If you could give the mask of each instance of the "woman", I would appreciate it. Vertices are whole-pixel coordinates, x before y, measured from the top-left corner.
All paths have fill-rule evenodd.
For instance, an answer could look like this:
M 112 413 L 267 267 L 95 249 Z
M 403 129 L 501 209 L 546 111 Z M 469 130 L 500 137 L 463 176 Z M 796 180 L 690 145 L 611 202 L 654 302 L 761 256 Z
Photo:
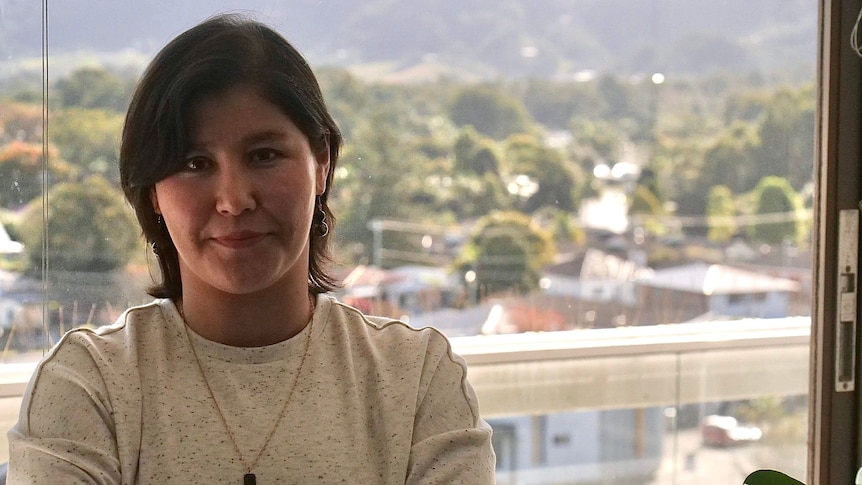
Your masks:
M 218 16 L 182 33 L 158 54 L 145 73 L 132 99 L 123 133 L 120 160 L 122 186 L 159 261 L 163 280 L 151 290 L 155 302 L 127 310 L 114 325 L 93 331 L 73 330 L 45 358 L 28 386 L 17 425 L 10 432 L 10 483 L 364 483 L 492 483 L 494 464 L 490 427 L 480 418 L 463 360 L 453 354 L 445 338 L 432 329 L 414 330 L 400 323 L 366 316 L 324 294 L 335 286 L 325 267 L 333 218 L 327 203 L 342 135 L 327 111 L 316 80 L 304 59 L 288 42 L 266 26 L 235 16 Z

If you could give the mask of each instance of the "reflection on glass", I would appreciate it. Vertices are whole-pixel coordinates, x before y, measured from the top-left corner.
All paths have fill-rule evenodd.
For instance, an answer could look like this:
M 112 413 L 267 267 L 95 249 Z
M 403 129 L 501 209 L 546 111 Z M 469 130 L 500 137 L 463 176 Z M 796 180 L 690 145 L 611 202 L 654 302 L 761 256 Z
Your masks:
M 48 343 L 73 326 L 110 324 L 121 309 L 144 300 L 152 263 L 117 189 L 116 149 L 126 104 L 141 65 L 174 33 L 215 12 L 240 7 L 259 11 L 258 17 L 279 26 L 312 60 L 347 141 L 336 177 L 337 255 L 346 283 L 337 296 L 369 313 L 401 318 L 415 326 L 434 325 L 451 337 L 549 332 L 611 331 L 668 324 L 686 325 L 810 315 L 810 254 L 817 14 L 814 3 L 771 0 L 715 2 L 563 2 L 537 9 L 522 1 L 483 4 L 474 9 L 450 8 L 448 2 L 356 3 L 330 19 L 315 2 L 297 2 L 287 9 L 264 2 L 122 6 L 91 1 L 86 7 L 52 3 L 48 152 L 42 146 L 40 6 L 0 0 L 0 281 L 0 362 L 38 358 Z M 704 364 L 691 371 L 685 353 L 669 348 L 664 353 L 674 359 L 672 393 L 664 401 L 607 408 L 607 396 L 570 395 L 565 409 L 549 412 L 530 410 L 493 419 L 501 483 L 579 483 L 579 475 L 659 483 L 700 483 L 707 463 L 736 463 L 741 472 L 769 465 L 803 477 L 805 457 L 804 398 L 772 390 L 699 394 L 723 369 Z M 771 371 L 766 360 L 749 369 L 767 381 Z M 754 427 L 762 432 L 758 440 L 735 439 Z M 560 371 L 546 368 L 534 380 L 553 379 Z M 47 272 L 43 274 L 43 244 L 47 244 Z M 706 432 L 728 442 L 716 447 Z M 42 279 L 47 281 L 47 300 L 43 306 Z M 47 219 L 41 205 L 47 192 Z

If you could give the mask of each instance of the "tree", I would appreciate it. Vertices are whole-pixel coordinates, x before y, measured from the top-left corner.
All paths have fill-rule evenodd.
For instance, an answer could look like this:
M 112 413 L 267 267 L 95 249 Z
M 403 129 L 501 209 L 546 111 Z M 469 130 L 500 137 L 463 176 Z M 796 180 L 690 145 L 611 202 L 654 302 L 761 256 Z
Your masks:
M 503 291 L 513 291 L 525 293 L 537 287 L 541 268 L 552 261 L 556 250 L 551 234 L 540 228 L 526 215 L 515 211 L 504 212 L 498 211 L 487 215 L 478 221 L 471 237 L 457 266 L 463 274 L 472 269 L 475 273 L 475 282 L 483 295 Z
M 435 188 L 437 207 L 439 209 L 438 216 L 442 216 L 447 213 L 451 214 L 455 220 L 464 220 L 477 218 L 485 215 L 495 210 L 505 210 L 511 206 L 511 196 L 506 190 L 500 177 L 490 173 L 481 176 L 468 174 L 452 177 L 444 186 Z
M 495 174 L 500 174 L 499 161 L 494 149 L 492 141 L 486 139 L 476 132 L 475 128 L 471 126 L 466 126 L 461 132 L 455 142 L 453 149 L 455 161 L 455 170 L 460 172 L 481 175 L 489 172 Z
M 761 141 L 757 156 L 756 166 L 759 170 L 755 175 L 757 179 L 771 175 L 776 175 L 787 178 L 793 188 L 799 189 L 812 180 L 814 154 L 815 110 L 815 95 L 812 85 L 796 90 L 782 89 L 776 92 L 767 106 L 765 118 L 760 126 L 759 135 Z
M 646 185 L 638 184 L 632 194 L 629 209 L 629 215 L 640 225 L 646 228 L 650 233 L 660 235 L 667 233 L 667 228 L 661 223 L 660 218 L 665 215 L 665 211 L 661 202 Z
M 616 125 L 603 120 L 591 120 L 579 118 L 572 123 L 572 130 L 575 139 L 579 146 L 587 148 L 598 159 L 612 164 L 613 162 L 618 160 L 619 149 L 622 143 L 621 136 Z
M 40 104 L 0 101 L 0 143 L 7 141 L 23 141 L 33 143 L 39 143 L 42 139 L 42 112 Z
M 626 87 L 614 77 L 610 75 L 605 75 L 599 78 L 597 88 L 605 107 L 603 117 L 612 120 L 619 120 L 633 115 L 633 105 L 630 94 Z
M 523 95 L 524 103 L 533 118 L 544 125 L 554 129 L 567 129 L 575 116 L 583 119 L 598 119 L 603 105 L 596 88 L 596 83 L 562 83 L 544 79 L 533 78 L 528 81 Z
M 427 207 L 417 208 L 408 202 L 415 193 L 414 187 L 428 176 L 426 168 L 429 164 L 419 151 L 412 149 L 416 141 L 415 129 L 398 106 L 381 106 L 359 121 L 351 144 L 345 147 L 339 172 L 339 180 L 335 183 L 333 196 L 335 205 L 340 208 L 338 237 L 358 244 L 365 257 L 371 256 L 373 239 L 368 224 L 375 219 L 409 219 L 416 214 L 427 214 Z
M 58 81 L 55 86 L 61 103 L 64 107 L 99 108 L 122 112 L 126 110 L 132 91 L 133 81 L 123 79 L 104 69 L 91 67 L 85 67 L 72 72 L 69 76 Z
M 357 121 L 369 110 L 374 101 L 368 92 L 368 88 L 347 71 L 343 69 L 323 68 L 316 72 L 329 109 L 346 139 L 351 138 Z
M 762 179 L 754 190 L 754 197 L 756 201 L 756 214 L 768 218 L 769 221 L 759 223 L 749 227 L 749 234 L 752 240 L 772 244 L 781 244 L 787 237 L 795 242 L 800 233 L 796 212 L 797 206 L 797 195 L 787 180 L 776 176 L 770 176 Z
M 545 207 L 533 214 L 533 219 L 538 222 L 540 226 L 549 231 L 553 237 L 554 241 L 563 244 L 575 243 L 582 244 L 586 242 L 587 236 L 585 230 L 574 221 L 576 217 L 571 212 L 551 207 Z
M 458 126 L 472 126 L 480 133 L 498 140 L 503 139 L 513 134 L 525 132 L 529 129 L 531 121 L 525 108 L 519 100 L 505 94 L 498 89 L 488 86 L 472 86 L 461 89 L 456 95 L 450 109 L 450 118 Z
M 66 271 L 78 271 L 97 272 L 113 270 L 124 266 L 128 261 L 132 251 L 138 246 L 140 231 L 129 209 L 118 190 L 101 177 L 93 176 L 80 183 L 59 183 L 53 190 L 48 202 L 47 235 L 51 269 Z M 35 201 L 27 207 L 21 227 L 21 233 L 27 256 L 34 270 L 42 266 L 43 222 L 41 201 Z
M 41 145 L 15 141 L 5 146 L 0 148 L 0 206 L 10 209 L 18 209 L 40 195 L 43 191 L 43 186 L 45 182 L 42 177 L 45 169 L 43 162 L 43 149 Z M 52 148 L 49 152 L 49 186 L 56 181 L 67 180 L 71 173 L 70 167 L 58 155 L 57 150 Z
M 64 159 L 79 169 L 79 174 L 83 176 L 98 174 L 111 181 L 119 181 L 118 162 L 118 145 L 123 123 L 123 115 L 106 110 L 73 108 L 59 112 L 52 120 L 51 131 L 51 139 L 57 146 Z
M 520 134 L 511 137 L 506 141 L 505 158 L 509 173 L 514 176 L 525 175 L 534 180 L 538 183 L 538 189 L 525 200 L 522 207 L 525 212 L 532 212 L 544 206 L 556 207 L 565 210 L 574 210 L 576 206 L 574 191 L 577 185 L 575 177 L 574 164 L 566 164 L 558 151 L 543 145 L 533 136 Z
M 708 238 L 713 241 L 720 242 L 725 242 L 730 240 L 737 232 L 738 228 L 733 218 L 736 212 L 733 195 L 732 191 L 726 186 L 722 185 L 718 185 L 711 188 L 707 200 L 707 206 Z
M 713 186 L 718 185 L 726 185 L 732 192 L 739 193 L 750 191 L 754 187 L 754 183 L 761 178 L 757 167 L 760 162 L 756 158 L 760 145 L 760 141 L 756 127 L 749 123 L 741 122 L 734 122 L 705 153 L 702 171 L 702 177 L 698 180 L 703 194 Z

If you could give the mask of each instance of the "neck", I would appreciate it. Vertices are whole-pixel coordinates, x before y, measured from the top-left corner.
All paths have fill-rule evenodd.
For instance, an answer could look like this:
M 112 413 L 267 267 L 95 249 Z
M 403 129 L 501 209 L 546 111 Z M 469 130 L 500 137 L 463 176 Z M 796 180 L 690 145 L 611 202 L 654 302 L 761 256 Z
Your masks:
M 188 326 L 197 333 L 207 339 L 224 344 L 239 347 L 259 347 L 285 341 L 302 331 L 311 319 L 314 305 L 306 287 L 290 292 L 280 291 L 270 296 L 264 292 L 247 295 L 224 294 L 206 298 L 184 288 L 182 299 L 177 304 Z

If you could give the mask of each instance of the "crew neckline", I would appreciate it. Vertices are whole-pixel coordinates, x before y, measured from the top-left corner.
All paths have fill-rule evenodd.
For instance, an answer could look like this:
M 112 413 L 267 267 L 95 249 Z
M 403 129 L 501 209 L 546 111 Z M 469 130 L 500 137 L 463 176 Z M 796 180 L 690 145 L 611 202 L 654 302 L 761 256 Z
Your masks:
M 269 345 L 257 347 L 240 347 L 224 344 L 210 340 L 200 335 L 185 324 L 174 302 L 170 299 L 162 299 L 159 303 L 165 318 L 187 344 L 192 343 L 200 356 L 229 363 L 242 364 L 262 364 L 285 359 L 300 352 L 304 352 L 304 347 L 297 352 L 297 348 L 304 346 L 309 332 L 312 332 L 310 346 L 319 334 L 319 327 L 325 322 L 331 300 L 326 295 L 318 295 L 314 313 L 310 322 L 299 333 L 284 341 Z

